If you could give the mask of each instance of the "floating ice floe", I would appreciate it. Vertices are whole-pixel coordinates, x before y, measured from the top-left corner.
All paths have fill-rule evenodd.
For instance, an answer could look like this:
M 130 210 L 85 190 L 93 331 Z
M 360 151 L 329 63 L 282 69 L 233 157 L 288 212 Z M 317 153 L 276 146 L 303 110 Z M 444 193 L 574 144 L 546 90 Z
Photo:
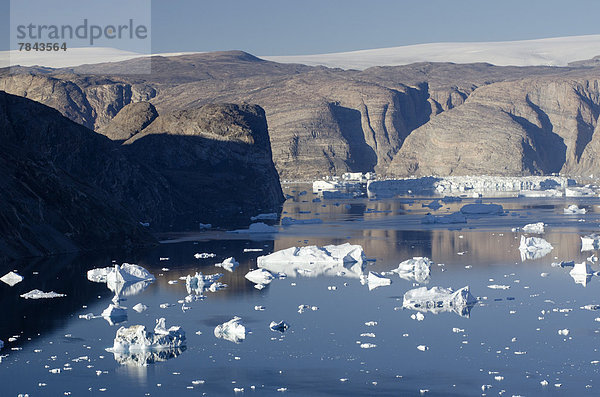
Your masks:
M 421 224 L 458 224 L 467 223 L 467 219 L 466 219 L 465 215 L 459 212 L 449 214 L 445 215 L 437 216 L 430 214 L 425 215 L 421 220 Z
M 420 283 L 425 283 L 429 282 L 430 276 L 430 268 L 433 263 L 428 257 L 414 257 L 400 263 L 396 269 L 383 273 L 387 275 L 392 274 L 396 274 L 400 277 L 406 280 L 413 280 Z
M 334 276 L 339 275 L 351 277 L 358 277 L 363 274 L 366 259 L 361 246 L 346 243 L 341 245 L 330 245 L 322 247 L 313 246 L 297 247 L 293 247 L 275 252 L 271 254 L 258 257 L 257 262 L 258 267 L 277 273 L 284 273 L 294 278 L 299 275 L 312 277 L 322 275 Z
M 523 227 L 522 230 L 524 233 L 537 234 L 544 234 L 545 232 L 545 226 L 543 222 L 537 222 L 539 223 L 528 224 Z
M 269 328 L 273 331 L 277 331 L 282 333 L 286 331 L 289 327 L 289 325 L 284 321 L 277 322 L 273 321 L 270 324 Z
M 35 289 L 27 293 L 20 295 L 20 297 L 27 299 L 47 299 L 61 297 L 67 296 L 64 294 L 57 293 L 53 291 L 48 292 L 44 292 L 37 289 Z
M 138 303 L 132 307 L 133 310 L 139 313 L 141 313 L 146 310 L 147 310 L 147 306 L 141 303 Z
M 212 258 L 216 256 L 216 254 L 212 253 L 197 253 L 193 256 L 197 259 L 203 259 Z
M 112 347 L 107 349 L 107 351 L 121 353 L 126 353 L 141 352 L 155 350 L 180 348 L 185 345 L 186 341 L 185 331 L 179 326 L 173 326 L 168 329 L 165 326 L 165 318 L 156 319 L 156 325 L 153 332 L 148 330 L 142 325 L 135 325 L 128 327 L 122 327 L 118 329 Z
M 372 290 L 382 286 L 387 286 L 391 285 L 391 281 L 390 279 L 385 277 L 378 273 L 370 271 L 367 277 L 366 278 L 366 282 L 368 286 L 369 290 Z
M 228 231 L 228 233 L 274 233 L 279 232 L 277 228 L 273 226 L 270 226 L 262 222 L 255 222 L 257 223 L 253 223 L 247 228 L 249 229 L 239 229 L 231 231 Z
M 1 281 L 8 285 L 12 287 L 20 282 L 24 279 L 23 276 L 22 276 L 17 273 L 13 271 L 11 271 L 0 278 L 0 282 Z
M 579 197 L 592 196 L 596 196 L 596 194 L 593 189 L 592 189 L 588 186 L 581 186 L 579 187 L 569 187 L 565 189 L 565 197 Z
M 403 303 L 403 308 L 424 312 L 430 312 L 436 314 L 442 312 L 453 312 L 464 317 L 468 317 L 470 313 L 471 308 L 475 305 L 477 301 L 471 294 L 468 285 L 456 291 L 440 287 L 433 287 L 429 290 L 425 287 L 418 288 L 410 290 L 404 294 Z
M 223 262 L 215 264 L 216 267 L 221 267 L 230 272 L 233 272 L 239 265 L 239 263 L 232 257 L 226 258 Z
M 590 265 L 586 262 L 576 263 L 573 268 L 569 273 L 574 280 L 576 284 L 583 285 L 585 287 L 590 280 L 593 274 L 593 270 L 592 270 Z
M 263 213 L 250 217 L 251 221 L 262 220 L 275 220 L 278 218 L 278 214 L 276 213 Z
M 186 283 L 186 288 L 188 295 L 193 293 L 201 296 L 206 291 L 224 275 L 219 273 L 208 275 L 203 275 L 202 273 L 196 272 L 195 276 L 187 275 L 185 279 Z
M 499 215 L 504 213 L 504 209 L 503 209 L 502 205 L 496 204 L 486 204 L 476 203 L 474 204 L 467 204 L 463 206 L 460 210 L 461 213 L 467 215 Z
M 582 247 L 581 251 L 587 251 L 596 250 L 600 249 L 600 234 L 598 234 L 594 233 L 583 237 L 581 237 Z
M 87 279 L 93 282 L 106 283 L 109 289 L 119 296 L 132 296 L 137 294 L 144 290 L 148 285 L 155 281 L 155 277 L 141 266 L 127 263 L 120 265 L 116 265 L 109 267 L 92 269 L 87 272 Z
M 586 209 L 584 208 L 580 208 L 576 205 L 570 205 L 566 208 L 564 208 L 564 214 L 586 214 Z
M 226 322 L 215 327 L 214 332 L 215 337 L 227 340 L 236 343 L 242 342 L 245 338 L 246 330 L 245 326 L 241 324 L 241 318 L 236 316 L 232 319 Z
M 111 303 L 101 314 L 101 315 L 111 326 L 122 322 L 127 320 L 127 308 L 119 305 Z
M 538 259 L 543 257 L 552 251 L 553 247 L 549 242 L 542 238 L 534 237 L 529 237 L 521 236 L 519 248 L 521 256 L 522 261 L 533 259 Z
M 281 224 L 282 226 L 286 226 L 300 224 L 322 224 L 323 220 L 318 218 L 306 219 L 297 219 L 290 217 L 285 217 L 281 219 Z
M 255 284 L 255 288 L 260 289 L 264 288 L 264 286 L 268 285 L 276 277 L 272 273 L 264 269 L 256 269 L 248 272 L 244 277 Z

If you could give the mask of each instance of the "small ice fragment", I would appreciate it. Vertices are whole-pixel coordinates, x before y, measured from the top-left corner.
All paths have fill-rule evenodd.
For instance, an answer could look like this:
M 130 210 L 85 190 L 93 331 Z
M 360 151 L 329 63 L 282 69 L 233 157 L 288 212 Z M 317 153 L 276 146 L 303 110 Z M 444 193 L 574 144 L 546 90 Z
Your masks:
M 378 345 L 371 343 L 361 343 L 360 346 L 360 348 L 365 349 L 375 348 Z
M 44 292 L 37 289 L 35 289 L 27 293 L 20 295 L 22 298 L 29 299 L 45 299 L 61 297 L 67 296 L 64 294 L 57 293 L 53 291 L 48 292 Z
M 585 305 L 581 307 L 580 308 L 580 309 L 592 311 L 598 310 L 600 309 L 600 305 L 597 305 L 590 304 L 586 305 Z
M 226 258 L 223 262 L 215 264 L 216 267 L 221 267 L 230 272 L 233 272 L 239 265 L 239 263 L 232 257 Z
M 159 305 L 160 308 L 165 309 L 173 305 L 169 303 L 163 303 Z
M 574 205 L 569 205 L 568 207 L 563 209 L 564 214 L 584 214 L 586 213 L 586 209 L 584 208 L 580 208 L 576 205 L 572 204 Z
M 289 327 L 289 326 L 286 322 L 282 321 L 278 322 L 272 321 L 270 324 L 269 328 L 273 331 L 277 331 L 282 333 L 286 331 Z
M 543 381 L 540 381 L 541 386 L 545 386 L 544 387 L 548 385 L 550 383 L 546 380 L 541 380 Z
M 373 333 L 361 333 L 360 336 L 363 337 L 367 337 L 374 338 L 377 336 Z
M 458 328 L 455 327 L 451 330 L 455 333 L 462 333 L 466 330 Z
M 563 330 L 558 330 L 558 334 L 564 336 L 568 336 L 570 331 L 568 330 L 570 329 L 561 329 Z
M 215 337 L 227 340 L 235 343 L 239 343 L 245 340 L 246 328 L 241 322 L 241 318 L 236 316 L 234 318 L 226 322 L 215 327 L 214 332 Z
M 147 308 L 147 306 L 141 303 L 138 303 L 132 307 L 132 309 L 139 313 L 140 313 L 146 310 Z
M 216 254 L 212 253 L 197 253 L 193 256 L 197 259 L 204 259 L 216 257 Z
M 327 289 L 331 291 L 333 291 L 337 290 L 337 286 L 328 286 Z
M 252 282 L 256 284 L 265 285 L 269 284 L 275 277 L 268 271 L 264 269 L 256 269 L 249 272 L 245 275 L 245 278 Z
M 369 321 L 364 323 L 366 324 L 364 325 L 369 326 L 377 326 L 378 324 L 378 322 L 374 321 Z
M 549 273 L 545 272 L 543 272 L 539 275 L 542 277 L 548 277 L 549 275 Z
M 528 224 L 523 227 L 522 230 L 524 233 L 537 234 L 544 234 L 545 231 L 544 226 L 545 226 L 543 222 L 537 222 L 539 223 Z
M 420 283 L 428 283 L 430 276 L 430 268 L 433 263 L 428 257 L 414 257 L 400 263 L 397 268 L 383 274 L 387 274 L 394 273 L 406 280 L 413 280 Z
M 424 352 L 425 351 L 429 349 L 430 348 L 425 345 L 419 345 L 418 344 L 417 349 Z
M 178 280 L 169 280 L 168 283 L 170 285 L 177 284 L 178 282 Z
M 500 289 L 505 290 L 510 288 L 510 286 L 506 285 L 502 285 L 495 284 L 491 285 L 486 286 L 491 289 Z
M 264 250 L 261 248 L 246 248 L 242 251 L 245 253 L 250 252 L 261 252 Z
M 424 320 L 424 315 L 420 312 L 415 313 L 417 314 L 412 314 L 411 317 L 413 320 L 422 321 Z
M 288 389 L 285 387 L 280 387 L 282 388 L 278 388 L 277 391 L 280 392 L 286 392 Z
M 0 282 L 1 281 L 8 285 L 12 287 L 20 282 L 24 279 L 23 276 L 22 276 L 17 273 L 13 271 L 11 271 L 6 274 L 0 278 Z

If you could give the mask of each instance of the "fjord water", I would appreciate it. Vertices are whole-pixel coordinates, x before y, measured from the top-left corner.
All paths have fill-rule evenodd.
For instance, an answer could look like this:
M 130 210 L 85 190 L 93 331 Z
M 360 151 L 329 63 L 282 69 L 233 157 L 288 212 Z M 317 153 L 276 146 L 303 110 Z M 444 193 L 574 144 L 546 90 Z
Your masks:
M 248 235 L 214 231 L 166 236 L 162 245 L 142 252 L 114 252 L 72 257 L 58 257 L 10 264 L 2 273 L 15 269 L 26 279 L 13 287 L 0 285 L 3 319 L 0 323 L 0 338 L 5 342 L 0 365 L 1 395 L 174 395 L 395 395 L 595 395 L 598 389 L 600 313 L 580 307 L 600 304 L 598 276 L 591 276 L 584 287 L 569 275 L 570 267 L 552 267 L 551 262 L 569 261 L 582 262 L 595 252 L 581 252 L 580 236 L 598 231 L 600 201 L 596 198 L 495 198 L 482 200 L 503 205 L 508 214 L 470 219 L 466 225 L 421 225 L 420 220 L 425 213 L 440 214 L 456 210 L 475 199 L 444 205 L 438 212 L 421 206 L 432 198 L 399 197 L 374 200 L 363 198 L 314 202 L 311 193 L 300 195 L 301 186 L 286 190 L 295 196 L 285 203 L 282 215 L 302 219 L 321 218 L 324 224 L 290 225 L 273 234 Z M 370 260 L 365 271 L 390 271 L 403 261 L 416 256 L 427 256 L 434 262 L 429 283 L 419 285 L 392 275 L 392 285 L 370 290 L 354 277 L 290 277 L 275 280 L 261 291 L 243 277 L 256 263 L 256 257 L 293 246 L 339 244 L 347 242 L 361 245 Z M 156 282 L 121 303 L 129 309 L 127 321 L 112 326 L 101 317 L 88 319 L 78 317 L 90 313 L 99 316 L 114 296 L 104 285 L 88 281 L 85 274 L 90 268 L 111 266 L 112 261 L 140 264 L 156 276 Z M 138 365 L 140 358 L 117 356 L 107 351 L 119 327 L 141 324 L 151 330 L 159 317 L 165 317 L 167 326 L 181 325 L 187 334 L 187 348 L 147 359 L 148 365 Z M 468 285 L 478 302 L 464 318 L 452 312 L 436 314 L 425 313 L 422 322 L 410 317 L 416 312 L 402 309 L 402 297 L 406 291 L 421 285 L 458 289 Z M 521 234 L 510 229 L 539 221 L 547 223 L 545 239 L 555 247 L 547 256 L 532 260 L 522 260 L 518 248 Z M 205 274 L 224 273 L 225 289 L 207 293 L 204 300 L 184 304 L 190 309 L 183 311 L 181 301 L 187 294 L 184 281 L 178 278 L 199 271 Z M 214 327 L 238 315 L 249 332 L 243 342 L 238 344 L 214 337 Z M 18 296 L 35 288 L 67 294 L 64 298 L 30 301 Z M 233 255 L 241 264 L 232 274 L 213 265 Z M 586 215 L 565 215 L 562 208 L 574 203 L 589 210 Z M 269 322 L 283 320 L 291 326 L 284 334 L 269 330 Z M 140 301 L 149 308 L 140 314 L 130 308 Z M 194 253 L 216 253 L 214 258 L 194 259 Z M 298 305 L 319 308 L 298 313 Z M 489 285 L 501 285 L 505 289 L 491 289 Z M 244 253 L 245 248 L 264 249 Z M 368 342 L 375 347 L 360 348 Z

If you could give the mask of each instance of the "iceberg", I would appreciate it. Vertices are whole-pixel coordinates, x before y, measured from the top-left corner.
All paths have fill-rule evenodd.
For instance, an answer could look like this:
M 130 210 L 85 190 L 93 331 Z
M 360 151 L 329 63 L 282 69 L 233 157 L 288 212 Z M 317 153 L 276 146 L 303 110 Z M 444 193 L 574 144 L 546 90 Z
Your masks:
M 246 330 L 245 326 L 241 324 L 241 318 L 236 316 L 232 319 L 226 322 L 215 327 L 214 332 L 215 337 L 227 340 L 236 343 L 242 342 L 245 338 Z
M 282 333 L 286 331 L 289 327 L 289 325 L 284 321 L 277 322 L 273 321 L 270 324 L 269 328 L 273 331 L 281 332 Z
M 522 230 L 524 233 L 537 234 L 544 234 L 545 232 L 545 226 L 543 222 L 537 222 L 539 223 L 528 224 L 523 227 Z
M 582 246 L 581 251 L 589 251 L 596 250 L 600 249 L 600 234 L 595 233 L 593 234 L 582 237 L 581 238 Z
M 576 205 L 569 205 L 569 207 L 563 209 L 564 214 L 586 214 L 586 209 L 584 208 L 580 208 Z
M 230 272 L 233 272 L 239 265 L 239 263 L 232 257 L 226 258 L 223 262 L 215 264 L 216 267 L 221 267 Z
M 1 281 L 8 285 L 12 287 L 20 282 L 24 279 L 24 277 L 15 272 L 11 271 L 0 278 L 0 282 Z
M 133 310 L 139 313 L 141 313 L 146 310 L 147 310 L 148 307 L 140 302 L 132 307 Z
M 239 229 L 231 231 L 228 231 L 228 233 L 274 233 L 279 232 L 277 228 L 273 226 L 270 226 L 262 222 L 251 223 L 248 229 Z
M 486 204 L 476 203 L 474 204 L 467 204 L 463 206 L 460 210 L 461 213 L 467 215 L 500 215 L 504 213 L 502 205 L 494 204 Z
M 595 197 L 596 193 L 590 187 L 586 186 L 583 186 L 579 187 L 573 187 L 565 188 L 565 197 L 580 197 L 591 196 Z
M 573 268 L 569 273 L 574 280 L 576 284 L 580 284 L 585 287 L 590 280 L 593 274 L 593 270 L 592 270 L 590 265 L 586 262 L 576 263 Z
M 155 281 L 155 277 L 144 268 L 134 264 L 124 263 L 121 265 L 116 265 L 109 267 L 92 269 L 87 272 L 87 277 L 89 281 L 101 283 L 106 283 L 108 288 L 118 296 L 132 296 L 137 294 L 144 290 L 149 285 Z
M 158 362 L 162 362 L 178 356 L 186 350 L 185 346 L 174 348 L 164 348 L 157 350 L 149 350 L 129 352 L 115 351 L 112 352 L 114 356 L 115 361 L 121 365 L 136 367 L 143 367 Z
M 197 295 L 202 295 L 205 291 L 210 289 L 211 285 L 219 280 L 224 274 L 218 273 L 210 275 L 203 275 L 202 273 L 196 272 L 195 276 L 187 275 L 185 279 L 186 283 L 186 288 L 188 295 L 193 293 Z
M 366 279 L 366 280 L 369 290 L 372 290 L 382 286 L 386 286 L 391 285 L 391 280 L 378 273 L 370 271 Z
M 413 280 L 419 283 L 425 283 L 429 282 L 430 276 L 430 268 L 433 263 L 428 257 L 414 257 L 400 263 L 396 269 L 383 273 L 386 274 L 398 274 L 398 276 L 406 280 Z
M 471 308 L 478 302 L 471 294 L 468 285 L 456 291 L 440 287 L 433 287 L 429 290 L 425 287 L 418 288 L 410 290 L 404 294 L 403 303 L 403 308 L 414 310 L 421 312 L 429 312 L 436 314 L 443 312 L 453 312 L 464 317 L 469 317 Z
M 19 296 L 25 299 L 47 299 L 61 297 L 67 296 L 64 294 L 57 293 L 53 291 L 48 292 L 44 292 L 37 289 L 35 289 L 27 293 L 21 295 Z
M 534 259 L 538 259 L 543 257 L 552 251 L 553 247 L 552 245 L 542 238 L 534 237 L 529 237 L 521 236 L 520 244 L 519 248 L 521 255 L 521 259 L 522 261 Z
M 366 260 L 362 247 L 358 245 L 353 245 L 347 243 L 340 245 L 330 245 L 322 247 L 315 246 L 293 247 L 275 252 L 268 255 L 257 257 L 257 264 L 259 268 L 263 268 L 275 273 L 284 273 L 292 277 L 300 275 L 313 277 L 321 275 L 333 276 L 340 275 L 357 278 L 363 274 Z
M 128 327 L 122 327 L 118 329 L 113 343 L 113 347 L 107 349 L 107 351 L 116 352 L 134 352 L 154 350 L 179 348 L 185 345 L 186 341 L 185 331 L 179 326 L 173 326 L 168 329 L 165 326 L 165 319 L 161 318 L 156 321 L 154 332 L 147 330 L 145 326 L 141 325 L 135 325 Z
M 264 269 L 256 269 L 248 272 L 244 277 L 258 286 L 265 286 L 271 282 L 275 278 L 272 273 Z M 257 289 L 262 289 L 261 287 Z
M 467 223 L 467 219 L 463 214 L 459 212 L 449 214 L 440 216 L 436 216 L 431 214 L 428 214 L 421 219 L 421 224 L 456 224 Z

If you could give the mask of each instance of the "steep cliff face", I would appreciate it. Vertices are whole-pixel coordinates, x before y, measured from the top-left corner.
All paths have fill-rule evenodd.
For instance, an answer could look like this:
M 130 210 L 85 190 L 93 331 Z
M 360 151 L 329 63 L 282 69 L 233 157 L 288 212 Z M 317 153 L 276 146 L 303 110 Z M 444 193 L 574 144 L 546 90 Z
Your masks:
M 266 121 L 262 110 L 259 106 L 215 105 L 181 115 L 156 119 L 155 126 L 136 135 L 124 146 L 65 118 L 58 111 L 27 99 L 0 92 L 0 137 L 3 142 L 0 153 L 0 253 L 9 258 L 69 252 L 80 250 L 141 245 L 156 242 L 147 229 L 140 226 L 140 222 L 149 222 L 151 231 L 196 229 L 199 221 L 223 224 L 243 211 L 271 210 L 279 206 L 283 200 L 277 174 L 272 163 Z M 248 192 L 239 193 L 240 186 L 247 186 Z
M 485 173 L 503 175 L 544 174 L 558 172 L 574 175 L 597 172 L 600 166 L 595 156 L 598 139 L 595 135 L 600 107 L 600 85 L 598 79 L 591 79 L 586 75 L 576 75 L 572 77 L 548 77 L 490 84 L 474 91 L 462 106 L 433 118 L 424 126 L 412 132 L 388 169 L 387 174 L 396 176 L 437 174 L 442 175 L 459 175 Z

